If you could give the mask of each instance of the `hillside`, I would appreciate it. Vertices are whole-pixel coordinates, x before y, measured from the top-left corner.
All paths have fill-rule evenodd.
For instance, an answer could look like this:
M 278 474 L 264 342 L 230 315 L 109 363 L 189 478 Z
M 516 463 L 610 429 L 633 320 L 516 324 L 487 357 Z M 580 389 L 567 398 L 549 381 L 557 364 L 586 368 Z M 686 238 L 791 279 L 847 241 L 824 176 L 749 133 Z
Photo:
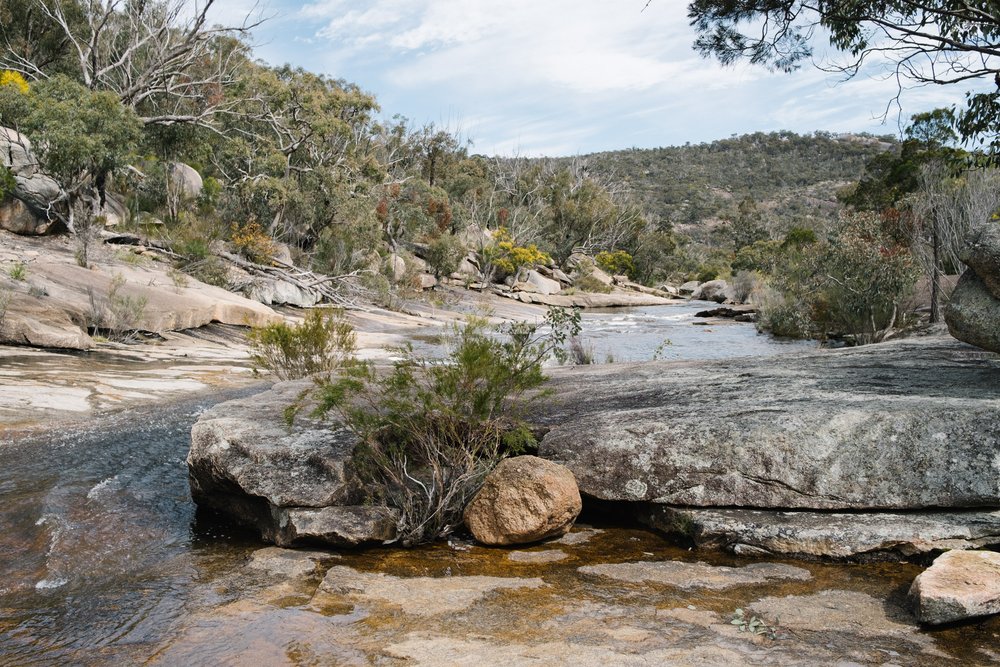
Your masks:
M 740 202 L 748 197 L 753 199 L 760 211 L 781 229 L 797 225 L 814 227 L 836 210 L 835 190 L 859 179 L 868 160 L 879 153 L 894 148 L 895 140 L 890 137 L 874 137 L 867 135 L 836 135 L 818 132 L 811 135 L 799 135 L 789 132 L 751 134 L 708 143 L 650 149 L 630 149 L 585 155 L 580 158 L 592 170 L 626 182 L 650 212 L 682 231 L 695 234 L 703 224 L 735 216 Z

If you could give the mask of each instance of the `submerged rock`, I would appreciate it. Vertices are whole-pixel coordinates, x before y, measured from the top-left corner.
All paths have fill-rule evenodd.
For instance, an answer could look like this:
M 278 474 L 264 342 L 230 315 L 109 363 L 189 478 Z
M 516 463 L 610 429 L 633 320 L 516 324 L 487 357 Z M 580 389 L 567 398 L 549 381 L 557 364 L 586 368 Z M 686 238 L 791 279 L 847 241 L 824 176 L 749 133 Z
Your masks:
M 467 527 L 479 542 L 490 545 L 504 545 L 528 543 L 563 535 L 568 532 L 582 509 L 582 501 L 573 475 L 566 467 L 532 456 L 519 456 L 502 461 L 487 477 L 481 489 L 465 509 L 464 518 Z
M 313 386 L 309 381 L 280 383 L 262 394 L 219 404 L 202 415 L 192 429 L 192 445 L 187 459 L 192 495 L 196 502 L 258 529 L 263 538 L 283 546 L 306 543 L 322 543 L 340 547 L 393 540 L 395 536 L 396 513 L 388 508 L 360 505 L 360 490 L 350 468 L 351 454 L 357 440 L 349 431 L 300 416 L 290 427 L 284 420 L 284 409 L 296 402 L 302 393 Z
M 667 533 L 684 535 L 700 548 L 722 549 L 741 555 L 790 555 L 840 559 L 884 556 L 888 554 L 908 557 L 950 549 L 973 549 L 1000 544 L 1000 511 L 976 510 L 956 512 L 900 513 L 861 513 L 793 512 L 739 509 L 701 509 L 648 506 L 640 510 L 639 519 L 654 528 Z
M 701 588 L 716 590 L 761 584 L 774 580 L 806 581 L 813 578 L 809 570 L 788 565 L 775 563 L 756 563 L 742 567 L 714 566 L 703 562 L 689 563 L 677 561 L 660 561 L 594 565 L 581 567 L 579 571 L 584 574 L 603 576 L 630 583 L 655 583 L 687 590 Z
M 932 625 L 950 623 L 987 615 L 1000 614 L 1000 553 L 985 551 L 952 551 L 939 556 L 930 567 L 915 579 L 909 593 L 914 605 L 915 614 L 921 623 Z
M 339 558 L 339 556 L 328 552 L 281 548 L 277 547 L 267 547 L 256 551 L 252 553 L 248 564 L 251 568 L 264 571 L 271 575 L 289 578 L 297 578 L 311 575 L 315 573 L 318 565 Z
M 495 591 L 539 588 L 545 584 L 538 578 L 508 578 L 484 576 L 423 577 L 399 577 L 378 573 L 360 572 L 347 566 L 334 566 L 327 573 L 313 601 L 313 606 L 320 608 L 346 601 L 366 605 L 385 605 L 399 608 L 402 612 L 419 616 L 434 616 L 462 611 L 469 608 Z
M 551 428 L 541 443 L 539 456 L 568 465 L 584 494 L 600 499 L 696 507 L 736 507 L 770 509 L 875 510 L 1000 507 L 1000 361 L 950 339 L 928 337 L 850 349 L 791 356 L 680 363 L 661 362 L 558 369 L 550 385 L 557 398 L 539 409 L 536 420 Z

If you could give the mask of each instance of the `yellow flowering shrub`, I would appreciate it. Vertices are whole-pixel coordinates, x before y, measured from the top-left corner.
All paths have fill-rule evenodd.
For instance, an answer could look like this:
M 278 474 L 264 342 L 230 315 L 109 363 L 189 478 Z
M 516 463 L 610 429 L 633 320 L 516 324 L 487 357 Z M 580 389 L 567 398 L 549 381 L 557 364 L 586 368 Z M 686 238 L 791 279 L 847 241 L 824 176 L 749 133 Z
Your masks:
M 23 94 L 27 94 L 30 88 L 29 84 L 21 74 L 17 72 L 9 70 L 0 71 L 0 87 L 9 85 L 13 86 Z

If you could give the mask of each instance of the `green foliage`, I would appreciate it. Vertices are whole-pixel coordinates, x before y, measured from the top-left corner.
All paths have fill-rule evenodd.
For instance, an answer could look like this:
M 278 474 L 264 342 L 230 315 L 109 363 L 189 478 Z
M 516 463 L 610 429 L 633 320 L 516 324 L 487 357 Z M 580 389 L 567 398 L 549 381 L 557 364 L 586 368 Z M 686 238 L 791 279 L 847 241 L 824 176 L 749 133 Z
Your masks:
M 24 281 L 27 276 L 27 265 L 23 262 L 15 262 L 8 268 L 8 274 L 11 279 L 18 281 Z
M 147 300 L 146 296 L 138 296 L 126 293 L 127 281 L 123 274 L 117 273 L 112 277 L 106 298 L 99 298 L 92 289 L 88 289 L 90 307 L 89 318 L 89 327 L 93 332 L 102 334 L 107 340 L 126 344 L 136 342 L 141 331 L 139 327 L 144 316 Z
M 16 186 L 16 181 L 12 171 L 6 167 L 0 166 L 0 200 L 2 200 L 9 194 L 13 192 Z
M 742 608 L 737 608 L 734 613 L 734 618 L 730 621 L 732 625 L 736 626 L 740 632 L 746 632 L 755 635 L 764 636 L 772 640 L 777 639 L 778 620 L 771 626 L 756 615 L 747 615 Z
M 601 251 L 595 256 L 595 260 L 598 266 L 607 273 L 614 275 L 626 275 L 630 277 L 634 275 L 636 270 L 632 255 L 623 250 L 617 250 L 615 251 Z
M 579 314 L 551 309 L 546 319 L 547 331 L 535 324 L 521 323 L 506 326 L 498 337 L 489 334 L 484 320 L 473 319 L 454 333 L 448 357 L 442 362 L 417 357 L 409 347 L 388 373 L 380 373 L 372 363 L 360 362 L 346 366 L 338 377 L 323 381 L 317 394 L 320 416 L 333 412 L 361 439 L 354 458 L 372 496 L 369 500 L 400 509 L 399 540 L 407 546 L 433 540 L 454 530 L 461 522 L 462 511 L 481 484 L 486 473 L 508 453 L 519 453 L 535 442 L 523 420 L 523 413 L 545 380 L 541 365 L 579 331 Z
M 142 126 L 135 113 L 121 104 L 116 95 L 108 92 L 94 92 L 64 76 L 56 76 L 37 83 L 32 90 L 30 111 L 21 123 L 21 127 L 32 140 L 43 169 L 60 181 L 64 188 L 72 190 L 85 182 L 102 191 L 108 177 L 126 164 L 127 159 L 139 140 Z
M 7 127 L 17 127 L 30 108 L 30 86 L 19 73 L 3 70 L 0 74 L 0 125 Z
M 329 373 L 348 364 L 356 349 L 356 333 L 341 311 L 316 309 L 309 312 L 300 324 L 290 325 L 283 321 L 252 328 L 248 334 L 252 362 L 256 374 L 265 369 L 281 380 L 297 379 L 318 373 Z
M 441 234 L 432 240 L 428 247 L 426 260 L 432 269 L 436 278 L 446 277 L 457 271 L 461 262 L 467 252 L 465 247 L 459 239 L 449 234 Z
M 742 247 L 735 254 L 731 264 L 733 271 L 757 271 L 768 274 L 772 273 L 781 260 L 784 249 L 783 242 L 768 240 L 766 241 L 758 241 L 749 246 Z
M 781 248 L 798 247 L 811 244 L 818 242 L 816 234 L 812 229 L 797 227 L 792 227 L 786 234 L 781 244 Z
M 819 4 L 798 0 L 746 3 L 729 0 L 690 0 L 688 14 L 698 34 L 694 47 L 705 56 L 714 56 L 727 65 L 742 60 L 789 72 L 810 60 L 816 42 L 812 34 L 821 27 L 831 46 L 850 59 L 841 67 L 849 77 L 866 70 L 861 66 L 871 60 L 885 60 L 887 70 L 895 73 L 904 88 L 909 82 L 975 86 L 967 95 L 967 107 L 958 113 L 956 127 L 963 139 L 989 141 L 994 152 L 1000 147 L 1000 93 L 993 90 L 995 45 L 1000 37 L 1000 15 L 991 3 L 975 5 L 961 0 L 931 0 L 915 3 L 904 0 L 830 0 Z M 914 67 L 917 62 L 941 64 L 941 67 Z M 990 90 L 977 92 L 985 83 Z
M 828 243 L 786 248 L 769 279 L 773 290 L 758 303 L 759 311 L 758 326 L 777 335 L 824 338 L 830 336 L 845 337 L 859 344 L 877 342 L 892 330 L 904 324 L 906 313 L 905 306 L 920 273 L 905 241 L 905 230 L 900 227 L 899 217 L 885 217 L 870 213 L 844 215 L 835 237 Z

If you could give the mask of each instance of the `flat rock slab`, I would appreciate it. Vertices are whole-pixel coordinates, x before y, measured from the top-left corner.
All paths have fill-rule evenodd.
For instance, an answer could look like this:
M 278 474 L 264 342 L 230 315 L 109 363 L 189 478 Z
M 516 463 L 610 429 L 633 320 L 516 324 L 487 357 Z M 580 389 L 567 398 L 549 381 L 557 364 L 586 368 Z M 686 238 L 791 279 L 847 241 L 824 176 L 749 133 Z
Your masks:
M 320 607 L 346 599 L 353 603 L 387 605 L 400 608 L 404 613 L 420 616 L 433 616 L 465 610 L 494 592 L 504 590 L 532 589 L 545 585 L 540 578 L 507 578 L 484 576 L 416 577 L 399 577 L 378 573 L 366 573 L 344 566 L 334 566 L 327 573 L 313 601 L 313 606 Z
M 295 578 L 307 576 L 314 574 L 318 564 L 331 561 L 340 558 L 340 556 L 329 552 L 288 549 L 276 547 L 269 547 L 252 552 L 248 565 L 252 568 L 263 571 L 272 575 L 290 578 Z
M 933 645 L 933 640 L 918 634 L 918 627 L 907 618 L 905 612 L 897 614 L 888 609 L 884 601 L 861 592 L 837 590 L 828 590 L 813 594 L 763 598 L 748 605 L 747 609 L 768 622 L 778 622 L 783 629 L 829 633 L 846 633 L 860 637 L 879 638 L 898 637 L 926 647 Z
M 700 562 L 690 563 L 675 561 L 661 561 L 595 565 L 582 567 L 577 570 L 584 574 L 603 576 L 630 583 L 654 583 L 688 590 L 699 588 L 718 590 L 741 586 L 750 586 L 777 580 L 805 581 L 813 578 L 809 570 L 784 564 L 768 563 L 756 563 L 742 567 L 715 566 Z
M 681 506 L 845 510 L 1000 507 L 1000 358 L 947 337 L 927 337 L 850 349 L 768 358 L 757 357 L 708 362 L 626 364 L 556 370 L 550 384 L 556 398 L 537 410 L 536 420 L 551 429 L 542 441 L 539 456 L 568 465 L 585 495 L 612 501 L 642 501 Z
M 543 564 L 561 561 L 568 557 L 567 553 L 558 549 L 548 549 L 550 550 L 530 551 L 513 551 L 509 553 L 507 557 L 510 561 L 521 564 Z
M 687 536 L 699 547 L 727 550 L 740 555 L 790 555 L 840 559 L 871 557 L 888 554 L 910 556 L 953 549 L 973 549 L 1000 544 L 1000 511 L 983 511 L 911 513 L 862 513 L 796 512 L 732 509 L 678 509 L 660 506 L 647 506 L 639 511 L 639 520 L 660 531 Z
M 1000 614 L 1000 553 L 985 551 L 951 551 L 939 556 L 930 567 L 916 578 L 910 590 L 910 594 L 918 620 L 922 623 L 934 625 L 956 622 L 987 615 Z

